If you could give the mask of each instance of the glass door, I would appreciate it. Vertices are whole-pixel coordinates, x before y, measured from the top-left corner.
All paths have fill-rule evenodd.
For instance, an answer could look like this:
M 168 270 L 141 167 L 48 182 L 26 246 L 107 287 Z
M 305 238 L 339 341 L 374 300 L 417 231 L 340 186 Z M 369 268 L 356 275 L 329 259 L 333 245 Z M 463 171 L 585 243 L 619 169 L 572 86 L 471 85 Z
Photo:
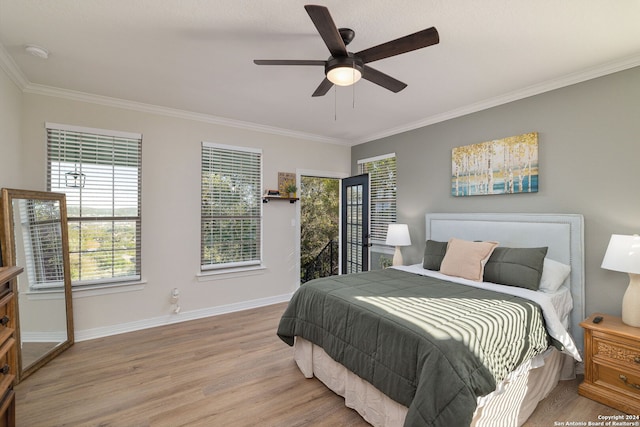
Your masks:
M 369 270 L 369 247 L 371 247 L 369 229 L 369 174 L 364 174 L 343 179 L 341 189 L 341 235 L 342 257 L 342 274 L 356 273 Z

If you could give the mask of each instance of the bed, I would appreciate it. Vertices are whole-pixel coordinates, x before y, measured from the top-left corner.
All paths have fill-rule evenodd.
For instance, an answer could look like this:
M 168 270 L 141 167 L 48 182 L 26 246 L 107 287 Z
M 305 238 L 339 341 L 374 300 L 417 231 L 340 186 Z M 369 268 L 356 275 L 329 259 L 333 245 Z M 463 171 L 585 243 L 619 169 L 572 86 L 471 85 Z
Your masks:
M 277 335 L 294 347 L 294 358 L 305 377 L 315 376 L 336 393 L 344 397 L 346 405 L 358 411 L 373 426 L 521 425 L 560 380 L 575 376 L 575 362 L 580 360 L 582 337 L 578 324 L 584 317 L 583 240 L 583 219 L 579 215 L 505 214 L 427 214 L 425 246 L 440 248 L 449 241 L 441 266 L 424 268 L 433 258 L 433 252 L 425 251 L 424 263 L 380 271 L 320 279 L 307 283 L 295 293 L 280 322 Z M 539 275 L 552 271 L 547 262 L 567 267 L 570 271 L 559 288 L 544 292 L 441 274 L 466 263 L 458 259 L 452 263 L 455 245 L 467 245 L 484 250 L 491 245 L 492 257 L 486 265 L 485 275 L 500 283 L 508 262 L 500 263 L 496 254 L 521 253 L 520 247 L 543 253 L 536 255 Z

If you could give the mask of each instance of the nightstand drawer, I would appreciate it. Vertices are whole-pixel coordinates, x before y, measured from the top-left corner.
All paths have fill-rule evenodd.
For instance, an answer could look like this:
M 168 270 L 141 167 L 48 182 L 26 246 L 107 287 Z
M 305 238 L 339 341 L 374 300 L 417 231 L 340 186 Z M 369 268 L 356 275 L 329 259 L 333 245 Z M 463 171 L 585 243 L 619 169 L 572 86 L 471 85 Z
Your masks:
M 640 375 L 634 375 L 622 370 L 602 365 L 596 365 L 594 383 L 597 385 L 615 389 L 616 391 L 640 398 Z
M 594 361 L 598 361 L 617 364 L 636 371 L 635 373 L 640 374 L 640 350 L 638 341 L 627 340 L 622 337 L 615 337 L 615 341 L 611 340 L 611 335 L 606 335 L 594 330 L 593 335 L 593 355 Z
M 0 298 L 0 325 L 5 326 L 9 324 L 13 324 L 12 320 L 10 316 L 11 315 L 10 311 L 10 307 L 13 302 L 13 292 L 6 292 Z
M 0 347 L 0 393 L 4 392 L 12 386 L 15 375 L 15 367 L 11 365 L 10 352 L 12 351 L 15 344 L 15 341 L 13 337 L 11 337 L 4 342 Z
M 619 317 L 609 315 L 601 313 L 595 313 L 580 324 L 584 329 L 585 335 L 585 368 L 584 381 L 579 385 L 578 392 L 581 395 L 617 409 L 628 414 L 640 414 L 640 360 L 640 329 L 624 324 Z M 597 323 L 592 322 L 596 316 L 603 319 Z

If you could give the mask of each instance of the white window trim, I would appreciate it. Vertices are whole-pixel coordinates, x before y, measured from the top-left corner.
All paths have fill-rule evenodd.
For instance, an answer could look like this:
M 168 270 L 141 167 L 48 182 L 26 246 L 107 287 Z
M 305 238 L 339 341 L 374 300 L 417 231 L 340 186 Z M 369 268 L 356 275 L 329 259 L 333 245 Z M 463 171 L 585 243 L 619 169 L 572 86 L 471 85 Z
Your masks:
M 77 292 L 85 296 L 91 296 L 140 290 L 144 289 L 147 282 L 142 276 L 142 270 L 140 265 L 141 276 L 133 278 L 124 277 L 119 280 L 107 279 L 102 279 L 95 281 L 85 281 L 73 283 L 71 288 L 75 298 Z M 116 138 L 120 138 L 137 139 L 142 140 L 143 134 L 139 133 L 71 125 L 52 122 L 45 122 L 44 126 L 46 130 L 53 129 L 60 131 L 65 131 L 94 134 L 99 135 Z M 50 292 L 45 288 L 34 291 L 45 293 Z M 45 176 L 45 187 L 50 177 Z M 51 292 L 56 292 L 56 288 L 50 287 Z M 142 216 L 140 212 L 139 216 L 142 226 Z M 142 178 L 142 171 L 140 168 L 140 181 Z M 143 194 L 139 194 L 140 201 Z M 49 142 L 47 138 L 47 151 Z
M 263 155 L 263 150 L 258 148 L 249 147 L 243 146 L 238 146 L 202 141 L 202 146 L 207 147 L 224 149 L 236 151 L 247 152 L 259 154 Z
M 210 281 L 227 279 L 231 277 L 240 277 L 257 275 L 266 272 L 267 267 L 262 263 L 248 267 L 222 268 L 211 270 L 204 270 L 196 274 L 196 278 L 198 282 Z
M 255 260 L 236 262 L 231 262 L 219 265 L 211 265 L 201 266 L 202 272 L 208 271 L 212 271 L 224 269 L 233 270 L 240 270 L 256 268 L 254 267 L 262 265 L 262 259 L 259 260 Z
M 144 290 L 147 283 L 147 279 L 142 279 L 141 281 L 131 282 L 115 283 L 100 285 L 87 286 L 79 288 L 73 288 L 73 298 L 81 298 L 120 293 L 138 291 Z
M 80 287 L 72 287 L 72 293 L 73 298 L 81 298 L 120 293 L 144 290 L 147 283 L 146 278 L 139 281 L 113 283 L 98 285 L 87 285 Z M 36 291 L 29 291 L 24 293 L 29 300 L 40 300 L 63 299 L 64 295 L 62 287 L 57 288 L 43 289 Z
M 358 166 L 360 164 L 368 163 L 376 161 L 384 160 L 389 158 L 396 157 L 396 153 L 394 152 L 395 153 L 390 153 L 388 154 L 371 157 L 363 159 L 359 159 L 357 162 Z
M 112 137 L 117 137 L 135 139 L 142 139 L 142 134 L 138 133 L 119 131 L 110 130 L 95 128 L 61 124 L 50 122 L 45 122 L 45 128 L 48 129 L 56 129 L 56 130 L 95 134 Z

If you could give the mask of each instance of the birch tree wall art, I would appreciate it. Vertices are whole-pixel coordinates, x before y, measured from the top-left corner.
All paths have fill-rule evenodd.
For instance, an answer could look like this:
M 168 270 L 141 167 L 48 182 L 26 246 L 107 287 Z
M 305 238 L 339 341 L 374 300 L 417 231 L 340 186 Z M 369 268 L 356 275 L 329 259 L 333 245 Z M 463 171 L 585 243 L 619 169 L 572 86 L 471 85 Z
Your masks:
M 451 191 L 453 196 L 464 196 L 502 194 L 529 193 L 538 192 L 538 132 L 533 132 L 507 138 L 458 147 L 452 149 L 452 170 Z

